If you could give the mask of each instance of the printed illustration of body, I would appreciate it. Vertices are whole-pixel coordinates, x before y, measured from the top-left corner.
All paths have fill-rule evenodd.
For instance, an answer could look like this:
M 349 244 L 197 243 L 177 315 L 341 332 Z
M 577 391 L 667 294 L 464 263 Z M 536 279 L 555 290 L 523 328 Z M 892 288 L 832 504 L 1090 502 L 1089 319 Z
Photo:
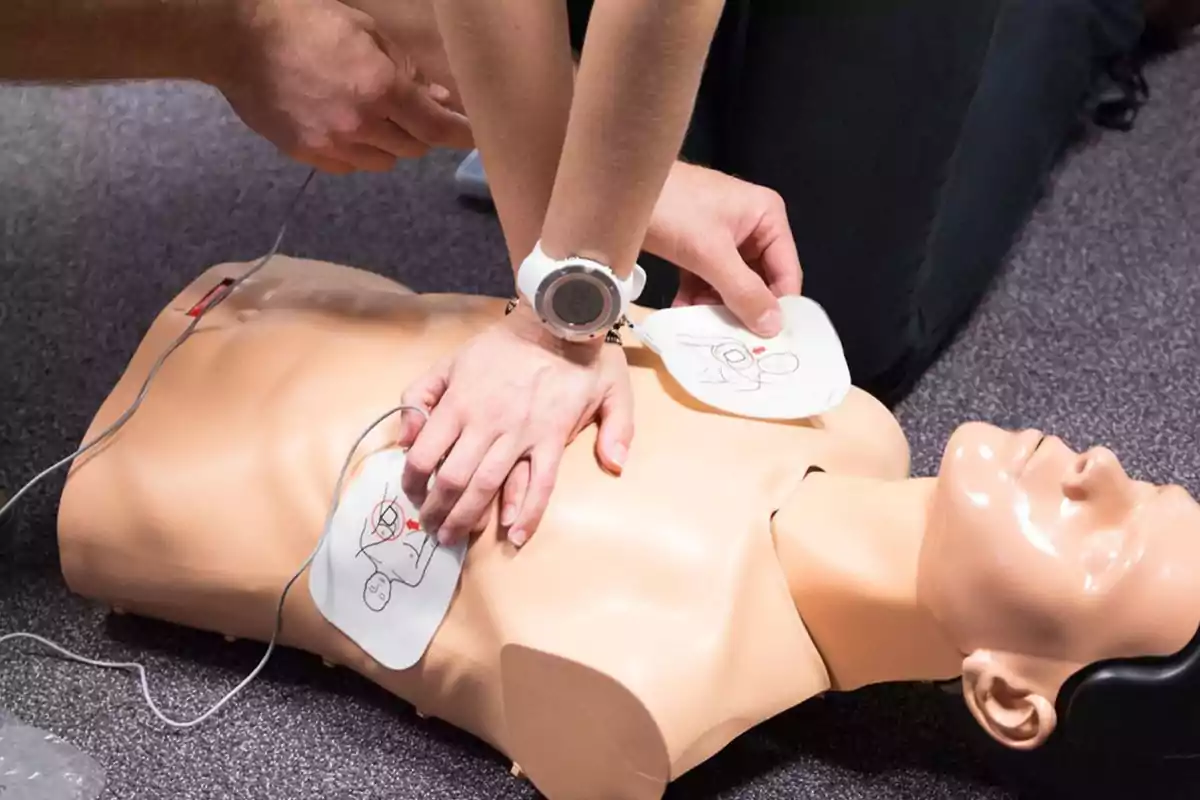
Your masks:
M 726 384 L 736 391 L 757 391 L 774 378 L 790 376 L 799 370 L 800 363 L 797 354 L 786 350 L 772 351 L 764 345 L 752 347 L 732 337 L 697 337 L 681 333 L 677 340 L 683 345 L 707 350 L 703 357 L 710 362 L 704 368 L 701 380 L 705 383 Z
M 397 497 L 389 494 L 385 485 L 382 497 L 363 522 L 358 555 L 370 560 L 375 569 L 365 582 L 363 594 L 364 604 L 373 611 L 382 611 L 391 600 L 393 583 L 399 583 L 411 587 L 419 586 L 424 578 L 431 560 L 438 547 L 438 542 L 423 530 L 418 520 L 407 515 Z

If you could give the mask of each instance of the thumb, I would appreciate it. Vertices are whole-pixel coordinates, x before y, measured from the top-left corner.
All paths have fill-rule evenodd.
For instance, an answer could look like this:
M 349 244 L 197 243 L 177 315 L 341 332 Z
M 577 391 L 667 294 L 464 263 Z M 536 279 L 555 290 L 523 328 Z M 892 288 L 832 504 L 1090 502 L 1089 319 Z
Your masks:
M 782 329 L 782 313 L 778 299 L 772 292 L 761 275 L 750 267 L 741 256 L 730 239 L 721 246 L 703 250 L 703 260 L 689 269 L 712 286 L 723 302 L 738 319 L 755 334 L 767 338 L 775 337 Z
M 426 416 L 438 403 L 447 390 L 449 383 L 450 360 L 446 359 L 440 362 L 409 386 L 401 396 L 401 404 L 409 407 L 401 411 L 401 422 L 397 442 L 400 447 L 407 448 L 415 441 L 426 421 Z M 411 407 L 424 409 L 425 415 L 415 411 Z
M 634 434 L 633 401 L 628 375 L 624 374 L 610 389 L 598 409 L 598 433 L 596 445 L 597 456 L 604 468 L 615 475 L 621 475 Z

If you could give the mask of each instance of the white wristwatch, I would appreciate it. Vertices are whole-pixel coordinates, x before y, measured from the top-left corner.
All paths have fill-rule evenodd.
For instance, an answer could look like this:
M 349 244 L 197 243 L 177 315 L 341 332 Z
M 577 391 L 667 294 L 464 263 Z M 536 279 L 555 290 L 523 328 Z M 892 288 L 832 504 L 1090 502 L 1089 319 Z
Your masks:
M 559 260 L 553 259 L 545 254 L 539 241 L 517 271 L 517 288 L 521 299 L 532 307 L 541 321 L 556 336 L 567 341 L 586 341 L 605 335 L 624 317 L 629 305 L 639 297 L 645 285 L 646 275 L 641 266 L 635 264 L 632 274 L 623 281 L 608 267 L 596 261 L 574 256 Z

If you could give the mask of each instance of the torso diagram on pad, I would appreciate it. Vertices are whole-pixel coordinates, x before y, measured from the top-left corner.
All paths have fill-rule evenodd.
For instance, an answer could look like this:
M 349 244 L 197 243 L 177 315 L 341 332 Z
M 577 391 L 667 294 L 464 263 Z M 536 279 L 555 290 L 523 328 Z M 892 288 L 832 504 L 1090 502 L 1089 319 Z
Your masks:
M 374 506 L 363 522 L 357 555 L 371 560 L 374 570 L 364 583 L 363 603 L 373 611 L 379 612 L 386 608 L 391 598 L 393 583 L 399 583 L 409 587 L 418 587 L 423 580 L 431 560 L 438 547 L 438 541 L 426 533 L 418 521 L 406 515 L 400 502 L 394 494 L 389 495 L 389 487 L 385 485 L 381 498 Z

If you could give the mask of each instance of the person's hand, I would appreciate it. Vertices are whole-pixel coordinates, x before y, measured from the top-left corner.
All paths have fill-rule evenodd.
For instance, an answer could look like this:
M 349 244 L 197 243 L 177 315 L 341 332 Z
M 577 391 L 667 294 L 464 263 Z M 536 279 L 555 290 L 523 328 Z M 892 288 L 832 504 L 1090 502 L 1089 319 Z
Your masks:
M 618 475 L 633 437 L 632 397 L 624 349 L 602 343 L 571 344 L 553 340 L 523 304 L 511 314 L 474 337 L 466 345 L 411 384 L 401 402 L 430 410 L 427 421 L 414 412 L 404 412 L 399 444 L 409 448 L 400 488 L 420 509 L 421 524 L 444 544 L 453 543 L 485 524 L 492 503 L 503 486 L 500 521 L 512 543 L 520 547 L 534 533 L 549 502 L 565 446 L 599 415 L 597 455 L 603 467 Z
M 472 148 L 473 144 L 467 118 L 450 106 L 450 91 L 443 86 L 426 84 L 414 64 L 378 34 L 373 17 L 335 0 L 244 0 L 243 28 L 247 34 L 243 57 L 225 69 L 215 83 L 244 122 L 287 155 L 328 172 L 345 173 L 356 170 L 385 171 L 393 167 L 397 158 L 421 157 L 432 147 Z
M 723 303 L 750 330 L 766 338 L 780 332 L 782 321 L 777 297 L 801 293 L 802 269 L 782 198 L 774 191 L 713 170 L 676 161 L 655 207 L 645 242 L 646 250 L 677 265 L 682 272 L 674 306 Z
M 421 77 L 422 81 L 444 87 L 450 91 L 450 98 L 445 103 L 460 113 L 464 108 L 450 65 L 434 7 L 436 0 L 340 0 L 343 4 L 364 13 L 371 18 L 388 54 L 398 63 L 407 62 Z

